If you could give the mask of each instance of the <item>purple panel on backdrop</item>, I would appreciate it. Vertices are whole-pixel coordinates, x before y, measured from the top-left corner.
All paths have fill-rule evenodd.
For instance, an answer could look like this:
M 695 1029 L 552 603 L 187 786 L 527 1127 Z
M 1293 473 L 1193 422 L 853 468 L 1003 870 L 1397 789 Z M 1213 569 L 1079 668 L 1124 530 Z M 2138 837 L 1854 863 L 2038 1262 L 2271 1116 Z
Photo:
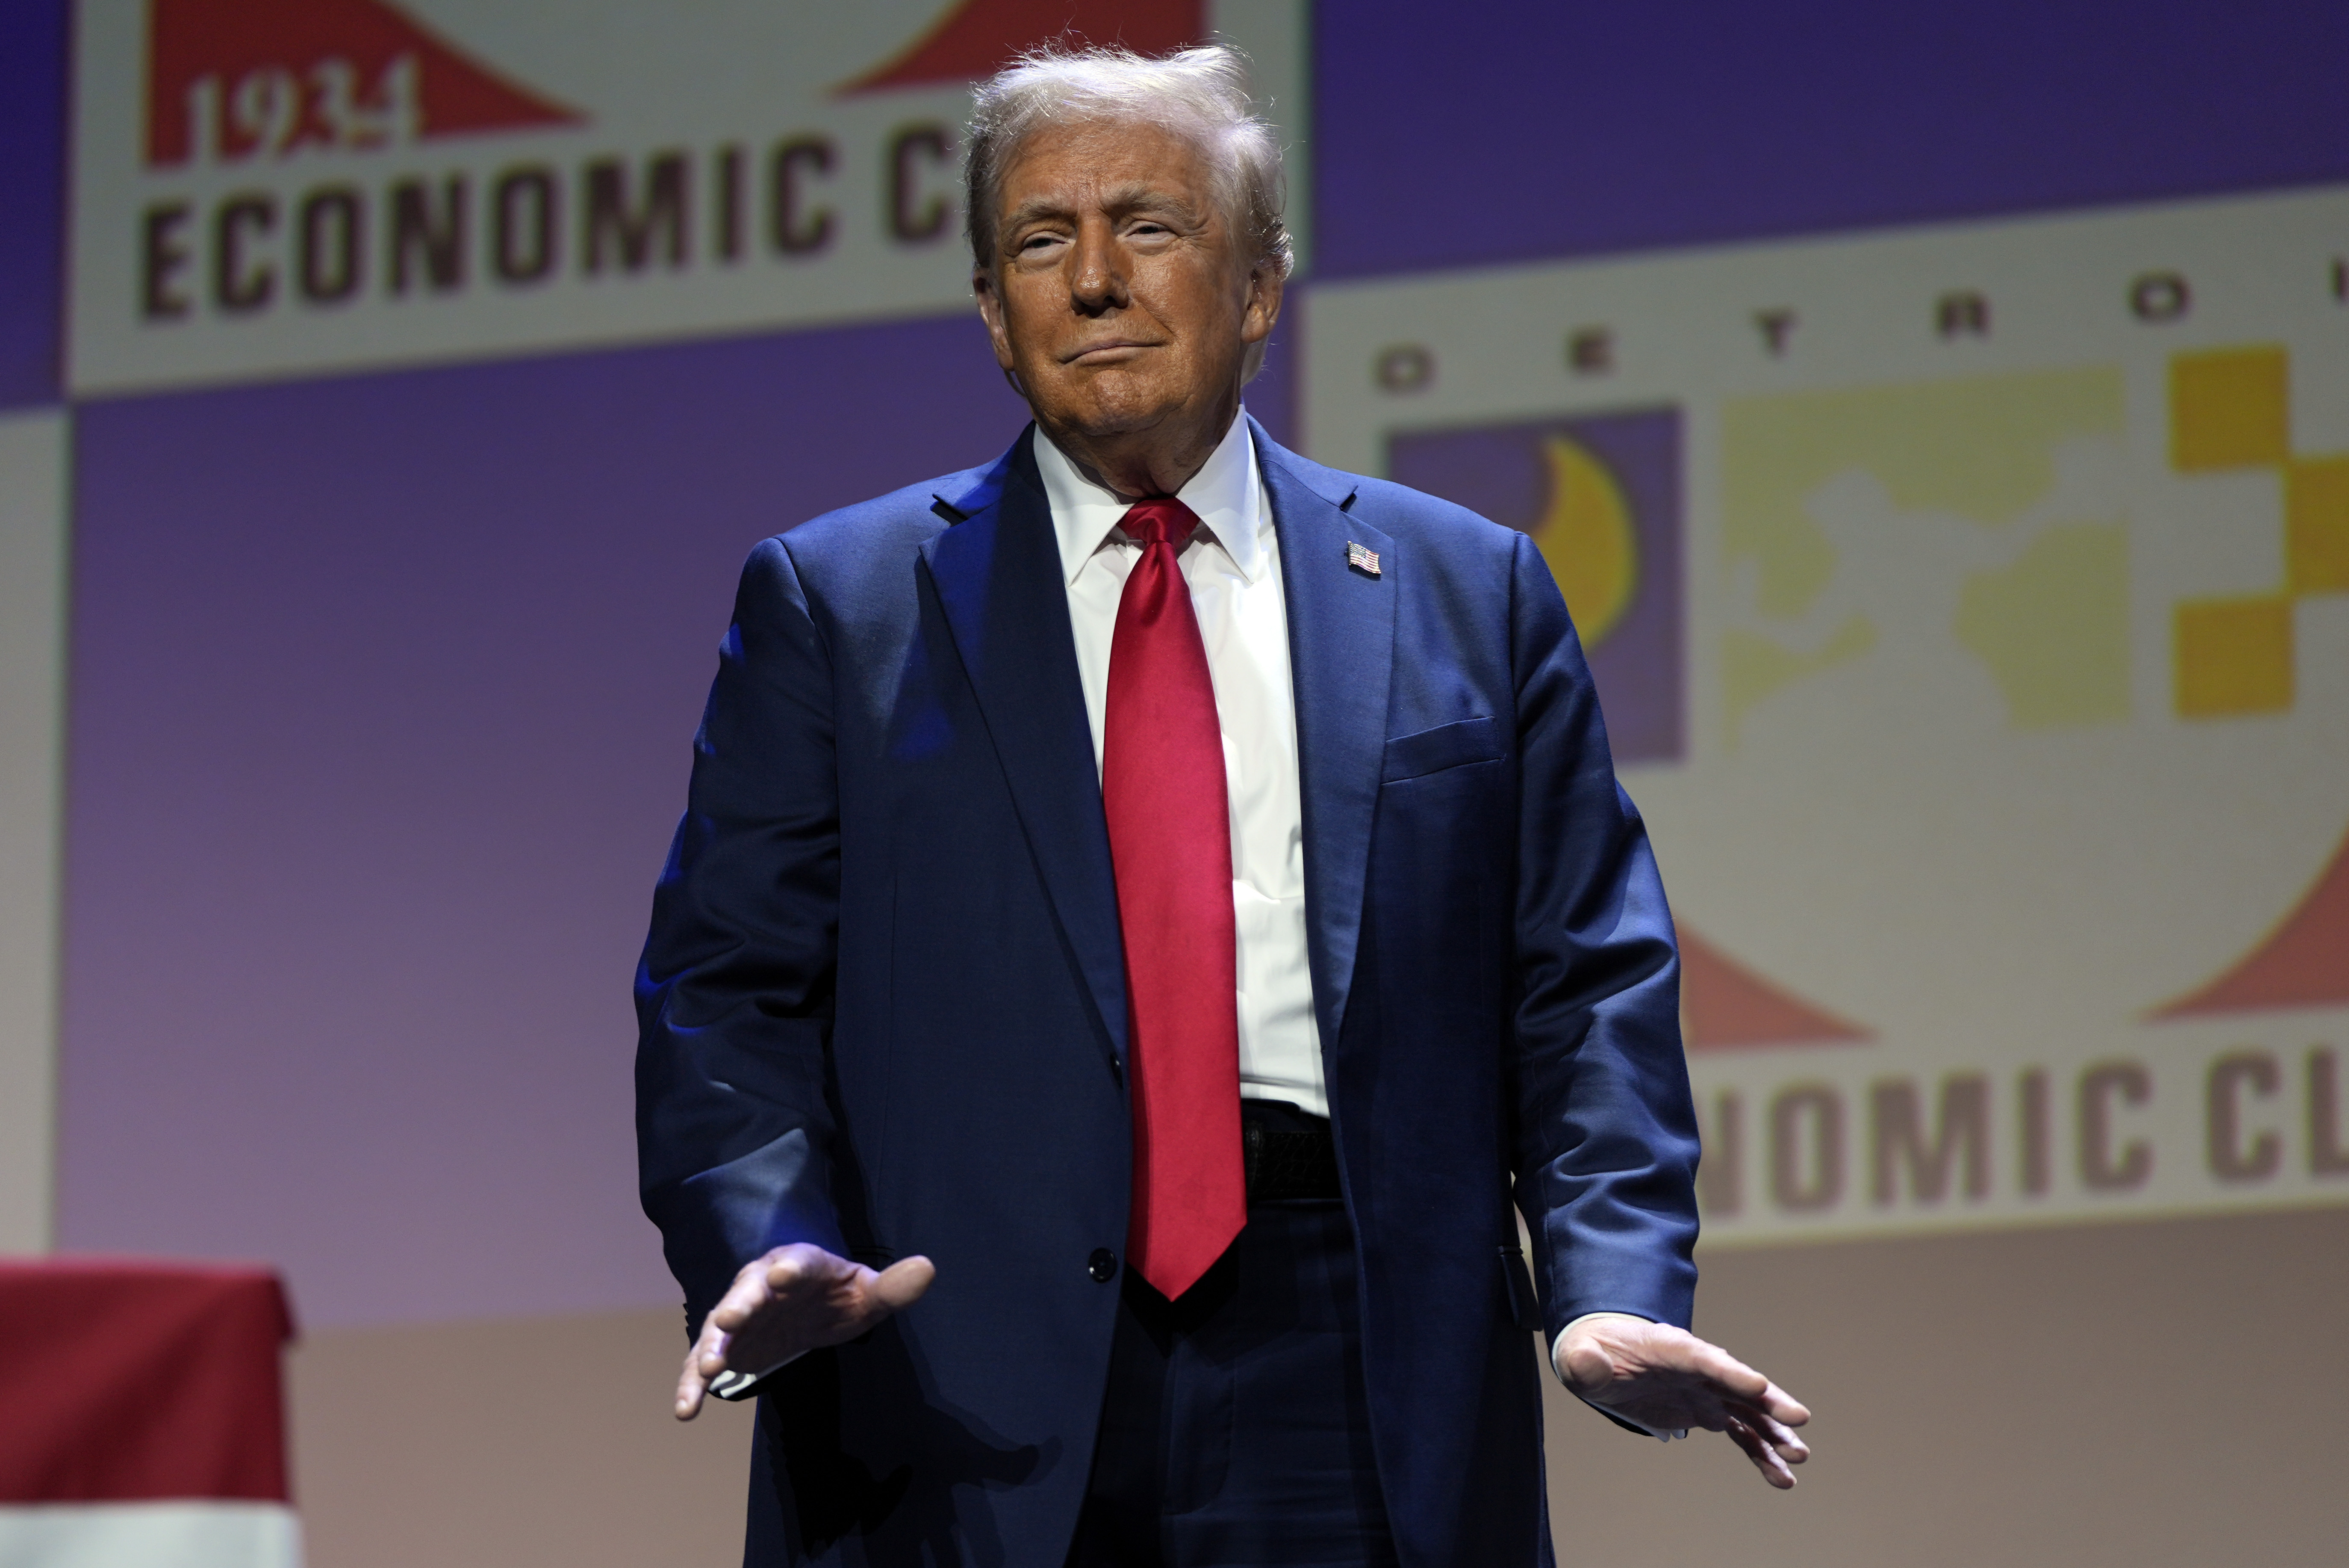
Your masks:
M 1604 710 L 1611 749 L 1620 764 L 1679 760 L 1684 750 L 1686 686 L 1680 412 L 1670 407 L 1459 428 L 1397 433 L 1388 442 L 1388 478 L 1454 502 L 1534 537 L 1548 552 L 1561 542 L 1546 537 L 1557 480 L 1545 448 L 1556 438 L 1568 441 L 1599 464 L 1619 491 L 1630 527 L 1634 585 L 1620 613 L 1606 627 L 1582 627 L 1586 653 Z
M 1302 301 L 1298 295 L 1291 295 L 1291 309 L 1276 330 L 1264 365 L 1257 378 L 1245 388 L 1245 409 L 1260 423 L 1277 442 L 1294 446 L 1294 421 L 1295 397 L 1299 380 L 1298 366 L 1300 349 L 1302 312 L 1293 308 Z
M 1439 7 L 1405 0 L 1356 0 L 1317 6 L 1315 74 L 1316 276 L 1350 276 L 2349 179 L 2339 77 L 2349 53 L 2349 9 L 2296 0 L 2166 0 L 2120 6 L 2105 0 L 1977 0 L 1966 5 L 1899 5 L 1870 0 Z
M 60 352 L 68 13 L 67 0 L 13 0 L 0 10 L 0 408 L 54 402 L 60 397 Z
M 993 457 L 1024 422 L 973 320 L 951 320 L 86 405 L 78 416 L 59 1231 L 68 1248 L 263 1257 L 288 1267 L 306 1321 L 327 1325 L 646 1305 L 673 1295 L 633 1193 L 628 977 L 685 781 L 689 746 L 741 559 L 757 539 L 823 510 Z

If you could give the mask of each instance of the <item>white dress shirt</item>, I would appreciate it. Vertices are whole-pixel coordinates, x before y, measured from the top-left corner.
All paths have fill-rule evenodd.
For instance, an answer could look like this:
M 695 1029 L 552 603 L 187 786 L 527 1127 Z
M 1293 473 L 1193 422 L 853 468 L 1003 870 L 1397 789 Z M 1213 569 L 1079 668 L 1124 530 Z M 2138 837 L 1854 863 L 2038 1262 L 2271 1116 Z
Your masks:
M 1308 959 L 1298 748 L 1285 604 L 1273 515 L 1245 418 L 1237 416 L 1225 438 L 1177 496 L 1201 521 L 1178 557 L 1203 639 L 1218 715 L 1229 801 L 1236 942 L 1239 1068 L 1244 1096 L 1286 1100 L 1324 1118 L 1329 1110 Z M 1039 428 L 1033 449 L 1058 536 L 1079 670 L 1099 769 L 1113 630 L 1123 589 L 1140 549 L 1118 526 L 1130 503 L 1086 479 Z
M 1201 632 L 1218 713 L 1229 802 L 1236 938 L 1240 1079 L 1244 1097 L 1285 1099 L 1317 1116 L 1330 1115 L 1307 951 L 1298 742 L 1285 606 L 1274 518 L 1245 417 L 1236 417 L 1225 438 L 1177 496 L 1201 521 L 1178 557 Z M 1140 549 L 1119 525 L 1130 503 L 1085 478 L 1039 428 L 1032 446 L 1059 542 L 1081 680 L 1099 770 L 1113 630 L 1123 589 Z

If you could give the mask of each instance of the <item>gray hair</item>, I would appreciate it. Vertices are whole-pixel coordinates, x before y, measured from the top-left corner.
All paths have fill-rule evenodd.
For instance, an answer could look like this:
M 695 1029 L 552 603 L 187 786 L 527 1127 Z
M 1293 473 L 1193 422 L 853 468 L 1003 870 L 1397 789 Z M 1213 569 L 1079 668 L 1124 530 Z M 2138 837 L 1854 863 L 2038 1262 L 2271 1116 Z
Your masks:
M 989 272 L 997 265 L 997 209 L 1001 174 L 1020 144 L 1045 125 L 1105 120 L 1140 120 L 1195 140 L 1210 163 L 1218 204 L 1252 263 L 1286 279 L 1294 261 L 1283 213 L 1285 189 L 1280 146 L 1273 127 L 1257 115 L 1248 89 L 1248 61 L 1237 47 L 1216 41 L 1152 58 L 1115 46 L 1076 48 L 1052 43 L 1030 50 L 977 88 L 968 137 L 967 228 L 976 267 Z

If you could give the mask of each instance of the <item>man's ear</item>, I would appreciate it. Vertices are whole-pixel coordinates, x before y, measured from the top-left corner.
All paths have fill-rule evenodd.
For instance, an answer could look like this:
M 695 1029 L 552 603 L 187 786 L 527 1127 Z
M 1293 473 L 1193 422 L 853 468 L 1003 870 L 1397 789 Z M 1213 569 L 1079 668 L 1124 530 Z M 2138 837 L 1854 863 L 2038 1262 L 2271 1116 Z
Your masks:
M 1004 318 L 1002 299 L 991 270 L 981 268 L 975 271 L 972 277 L 972 289 L 978 309 L 988 331 L 1000 367 L 1008 374 L 1013 373 L 1015 363 Z
M 1285 280 L 1269 267 L 1259 265 L 1249 272 L 1241 335 L 1243 342 L 1251 345 L 1263 342 L 1268 338 L 1280 312 L 1285 294 Z

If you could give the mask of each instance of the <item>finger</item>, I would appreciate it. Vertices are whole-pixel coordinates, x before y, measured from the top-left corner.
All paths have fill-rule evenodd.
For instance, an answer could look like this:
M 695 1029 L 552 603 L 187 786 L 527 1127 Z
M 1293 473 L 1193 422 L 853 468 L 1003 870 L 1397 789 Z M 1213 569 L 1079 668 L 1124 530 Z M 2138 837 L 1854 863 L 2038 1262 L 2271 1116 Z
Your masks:
M 874 1280 L 867 1295 L 885 1314 L 900 1311 L 919 1299 L 927 1290 L 935 1279 L 936 1271 L 934 1264 L 926 1256 L 917 1255 L 900 1260 L 881 1272 Z
M 1762 1470 L 1764 1480 L 1771 1485 L 1781 1490 L 1791 1490 L 1796 1483 L 1796 1479 L 1784 1458 L 1764 1439 L 1761 1434 L 1750 1427 L 1744 1429 L 1755 1445 L 1749 1452 Z
M 1763 1457 L 1764 1448 L 1752 1429 L 1740 1421 L 1729 1420 L 1720 1428 L 1758 1469 L 1763 1469 L 1766 1476 L 1768 1470 Z
M 707 1380 L 698 1367 L 699 1349 L 698 1346 L 686 1358 L 676 1392 L 674 1413 L 678 1421 L 689 1421 L 695 1418 L 702 1405 L 707 1387 Z
M 1811 1452 L 1806 1443 L 1784 1425 L 1765 1418 L 1765 1423 L 1754 1428 L 1787 1465 L 1796 1465 L 1806 1462 Z
M 1667 1366 L 1700 1377 L 1730 1398 L 1758 1402 L 1771 1386 L 1767 1378 L 1722 1348 L 1690 1334 L 1671 1336 L 1661 1347 L 1661 1357 Z
M 1567 1346 L 1564 1353 L 1565 1371 L 1569 1385 L 1577 1393 L 1587 1395 L 1603 1388 L 1615 1380 L 1615 1364 L 1603 1348 L 1587 1337 Z
M 1788 1426 L 1801 1426 L 1806 1424 L 1811 1416 L 1807 1408 L 1773 1383 L 1768 1383 L 1756 1403 L 1775 1419 Z
M 1760 1471 L 1767 1483 L 1779 1490 L 1790 1490 L 1795 1486 L 1796 1480 L 1785 1461 L 1754 1429 L 1742 1421 L 1732 1419 L 1724 1429 L 1732 1439 Z
M 710 1314 L 709 1323 L 729 1334 L 738 1331 L 774 1297 L 765 1272 L 752 1266 L 743 1271 Z
M 1753 1429 L 1790 1464 L 1804 1463 L 1811 1455 L 1807 1444 L 1795 1433 L 1764 1411 L 1750 1406 L 1738 1405 L 1732 1408 L 1735 1416 Z
M 802 1255 L 802 1250 L 795 1247 L 785 1251 L 771 1260 L 762 1275 L 763 1283 L 776 1295 L 789 1295 L 820 1272 L 822 1265 Z

